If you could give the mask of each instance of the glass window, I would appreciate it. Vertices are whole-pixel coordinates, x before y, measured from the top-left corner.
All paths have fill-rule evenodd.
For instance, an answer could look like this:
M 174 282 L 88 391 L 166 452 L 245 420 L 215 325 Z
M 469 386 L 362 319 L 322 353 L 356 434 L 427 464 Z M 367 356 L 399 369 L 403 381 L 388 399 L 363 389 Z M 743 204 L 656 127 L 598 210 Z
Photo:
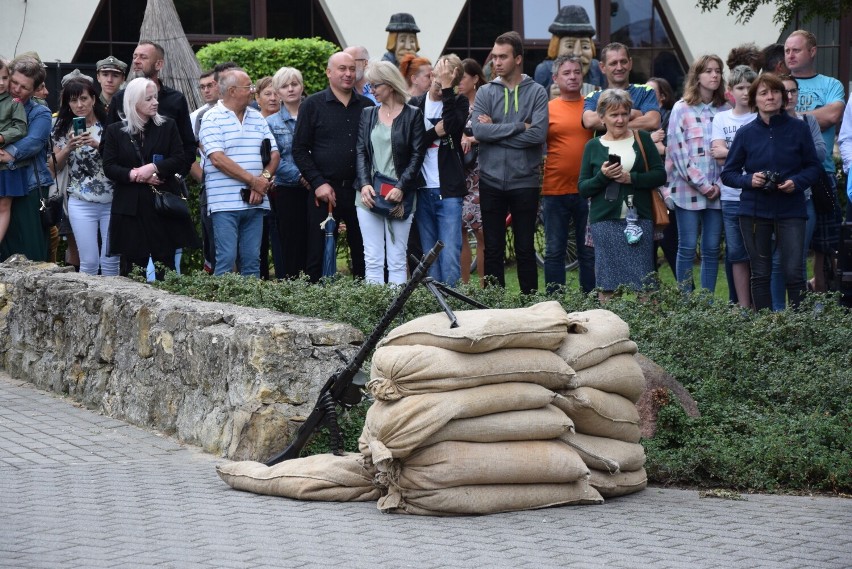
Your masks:
M 523 0 L 523 18 L 524 28 L 522 34 L 525 40 L 540 40 L 549 41 L 552 35 L 548 30 L 558 14 L 563 5 L 578 5 L 584 8 L 589 16 L 591 25 L 597 29 L 595 0 Z

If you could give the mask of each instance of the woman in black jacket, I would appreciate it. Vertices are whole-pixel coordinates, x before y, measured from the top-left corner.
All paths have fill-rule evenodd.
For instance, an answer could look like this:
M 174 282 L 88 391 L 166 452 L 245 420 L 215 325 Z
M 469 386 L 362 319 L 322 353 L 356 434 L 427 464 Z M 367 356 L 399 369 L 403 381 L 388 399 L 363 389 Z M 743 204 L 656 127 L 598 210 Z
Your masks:
M 364 242 L 365 278 L 366 282 L 402 284 L 407 280 L 406 249 L 417 189 L 422 186 L 423 140 L 425 131 L 423 115 L 419 109 L 407 104 L 409 98 L 405 81 L 395 66 L 388 62 L 377 62 L 367 69 L 366 78 L 380 107 L 365 108 L 362 112 L 356 149 L 357 187 L 360 191 L 356 196 L 357 214 Z M 385 262 L 388 270 L 387 282 L 384 276 Z
M 157 87 L 153 81 L 143 78 L 131 80 L 125 91 L 123 102 L 125 121 L 111 124 L 104 132 L 101 150 L 105 175 L 115 183 L 109 231 L 110 255 L 123 255 L 122 271 L 125 275 L 135 266 L 146 268 L 149 257 L 171 269 L 175 269 L 175 249 L 198 246 L 198 239 L 191 220 L 161 215 L 154 208 L 154 189 L 180 194 L 179 183 L 174 175 L 185 167 L 182 143 L 175 122 L 158 114 Z M 162 273 L 158 270 L 157 277 L 162 279 Z
M 416 224 L 424 251 L 431 249 L 438 240 L 444 242 L 444 247 L 435 263 L 430 267 L 429 275 L 438 281 L 454 287 L 461 278 L 460 260 L 462 241 L 462 202 L 467 192 L 461 139 L 469 111 L 469 102 L 466 96 L 456 94 L 455 88 L 461 79 L 464 70 L 460 59 L 454 53 L 440 57 L 436 65 L 432 85 L 428 92 L 411 100 L 410 104 L 421 109 L 425 118 L 424 159 L 422 170 L 425 183 L 417 192 Z

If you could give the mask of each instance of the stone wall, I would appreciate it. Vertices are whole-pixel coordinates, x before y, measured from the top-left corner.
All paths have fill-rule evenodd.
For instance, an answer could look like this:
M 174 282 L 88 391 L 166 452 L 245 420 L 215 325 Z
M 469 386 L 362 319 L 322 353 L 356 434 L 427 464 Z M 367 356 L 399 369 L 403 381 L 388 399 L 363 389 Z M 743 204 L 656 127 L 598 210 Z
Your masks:
M 280 450 L 311 409 L 326 379 L 342 364 L 336 350 L 351 358 L 364 336 L 351 326 L 271 311 L 196 300 L 173 295 L 121 277 L 91 277 L 52 265 L 13 257 L 0 265 L 0 365 L 16 378 L 32 382 L 41 388 L 68 395 L 90 408 L 137 425 L 150 427 L 233 460 L 263 460 Z

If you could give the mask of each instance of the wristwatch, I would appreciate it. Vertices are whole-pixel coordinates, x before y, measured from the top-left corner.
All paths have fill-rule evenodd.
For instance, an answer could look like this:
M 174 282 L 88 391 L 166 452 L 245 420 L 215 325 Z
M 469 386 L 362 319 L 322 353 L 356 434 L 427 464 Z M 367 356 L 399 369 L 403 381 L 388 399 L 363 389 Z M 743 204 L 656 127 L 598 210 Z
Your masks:
M 272 175 L 268 170 L 264 169 L 261 173 L 261 176 L 264 178 L 268 181 L 272 179 Z

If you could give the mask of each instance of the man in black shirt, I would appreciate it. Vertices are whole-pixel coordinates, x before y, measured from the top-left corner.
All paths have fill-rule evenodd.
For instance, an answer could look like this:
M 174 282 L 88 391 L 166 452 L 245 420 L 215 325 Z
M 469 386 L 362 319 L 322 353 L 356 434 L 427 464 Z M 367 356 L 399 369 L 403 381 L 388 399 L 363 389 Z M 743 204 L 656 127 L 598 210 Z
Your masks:
M 307 98 L 301 105 L 293 141 L 293 157 L 302 175 L 314 189 L 315 201 L 309 208 L 307 247 L 307 273 L 313 283 L 322 277 L 324 235 L 319 226 L 328 214 L 328 203 L 334 208 L 334 219 L 345 222 L 351 257 L 353 276 L 363 278 L 365 269 L 362 237 L 355 209 L 355 192 L 354 188 L 357 134 L 362 109 L 373 105 L 372 101 L 354 92 L 356 65 L 352 55 L 340 51 L 330 57 L 326 71 L 329 82 L 328 88 Z
M 159 73 L 164 64 L 164 52 L 163 47 L 153 42 L 141 41 L 133 52 L 132 71 L 128 80 L 138 77 L 145 77 L 155 82 L 159 88 L 158 94 L 159 114 L 175 121 L 182 141 L 184 155 L 187 159 L 185 169 L 181 171 L 181 175 L 186 175 L 195 159 L 196 151 L 196 143 L 189 117 L 189 110 L 187 100 L 181 92 L 166 86 L 159 80 Z M 114 94 L 108 110 L 107 125 L 121 120 L 119 113 L 124 114 L 123 104 L 124 89 Z

